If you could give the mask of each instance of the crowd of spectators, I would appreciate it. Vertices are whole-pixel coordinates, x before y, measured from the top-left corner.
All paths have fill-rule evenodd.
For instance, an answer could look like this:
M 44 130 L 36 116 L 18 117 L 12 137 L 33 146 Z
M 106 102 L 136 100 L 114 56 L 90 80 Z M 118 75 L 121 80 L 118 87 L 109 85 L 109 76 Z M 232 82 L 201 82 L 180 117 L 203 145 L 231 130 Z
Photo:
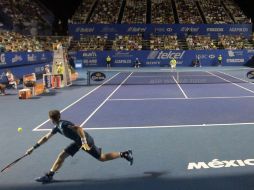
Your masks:
M 96 23 L 107 24 L 119 22 L 129 24 L 142 24 L 147 23 L 147 18 L 151 17 L 151 23 L 158 24 L 173 24 L 179 21 L 180 24 L 199 24 L 203 23 L 216 24 L 249 23 L 250 20 L 246 17 L 238 5 L 232 0 L 205 0 L 207 1 L 199 0 L 151 0 L 151 10 L 148 6 L 146 0 L 126 0 L 125 4 L 123 0 L 83 0 L 81 4 L 73 16 L 69 21 L 69 23 Z M 21 0 L 25 2 L 29 0 Z M 88 18 L 90 14 L 92 18 Z M 175 6 L 171 3 L 174 2 Z M 126 5 L 123 8 L 122 5 Z M 2 0 L 5 1 L 9 0 Z
M 146 22 L 147 5 L 147 1 L 139 0 L 126 0 L 126 3 L 123 15 L 122 23 L 131 24 L 145 24 Z
M 152 0 L 151 3 L 151 22 L 154 24 L 174 24 L 175 22 L 173 10 L 171 1 L 163 0 Z
M 217 49 L 216 44 L 215 46 L 215 41 L 209 36 L 194 36 L 190 35 L 188 36 L 187 36 L 186 40 L 188 47 L 188 49 L 195 50 L 202 50 Z
M 25 36 L 21 34 L 15 32 L 5 31 L 0 31 L 0 51 L 3 52 L 33 52 L 48 51 L 52 51 L 53 49 L 53 44 L 59 43 L 60 42 L 66 47 L 68 47 L 69 41 L 69 37 L 56 37 L 52 36 L 42 37 L 36 36 L 38 37 L 30 36 Z
M 12 23 L 14 31 L 20 32 L 32 35 L 36 35 L 42 31 L 46 30 L 50 28 L 50 25 L 45 18 L 46 14 L 47 14 L 45 10 L 38 5 L 35 1 L 25 0 L 1 0 L 0 3 L 0 7 L 4 15 L 9 18 Z
M 176 7 L 179 21 L 180 24 L 199 24 L 203 23 L 203 21 L 196 4 L 194 0 L 176 0 L 175 3 L 176 3 Z
M 202 1 L 204 0 L 200 0 L 198 1 L 205 17 L 207 23 L 210 24 L 232 24 L 234 23 L 232 19 L 230 17 L 228 13 L 225 9 L 221 3 L 221 0 L 210 0 Z
M 231 0 L 223 0 L 223 2 L 230 13 L 233 16 L 235 23 L 240 24 L 246 23 L 250 23 L 250 19 L 247 18 L 247 17 L 236 3 L 237 2 L 235 2 Z
M 89 15 L 92 10 L 92 8 L 94 4 L 97 1 L 93 0 L 82 0 L 82 2 L 75 12 L 71 19 L 67 22 L 74 24 L 86 23 Z
M 219 36 L 218 42 L 218 46 L 222 49 L 236 50 L 237 49 L 247 49 L 249 48 L 248 44 L 248 42 L 249 44 L 248 39 L 247 40 L 244 36 L 240 35 L 223 35 Z
M 117 23 L 118 17 L 120 10 L 122 1 L 120 0 L 110 0 L 112 1 L 104 0 L 100 0 L 93 13 L 89 22 L 90 23 L 108 24 L 112 24 Z
M 73 51 L 80 51 L 95 50 L 99 50 L 101 51 L 105 49 L 106 44 L 107 40 L 107 36 L 99 36 L 91 35 L 87 36 L 81 36 L 79 41 L 72 41 L 70 46 L 70 50 Z
M 127 35 L 121 36 L 123 35 L 116 36 L 115 40 L 113 42 L 112 50 L 142 50 L 142 35 L 140 34 L 137 35 Z
M 177 39 L 177 35 L 155 35 L 157 36 L 151 35 L 150 38 L 150 49 L 153 50 L 179 50 L 180 48 Z

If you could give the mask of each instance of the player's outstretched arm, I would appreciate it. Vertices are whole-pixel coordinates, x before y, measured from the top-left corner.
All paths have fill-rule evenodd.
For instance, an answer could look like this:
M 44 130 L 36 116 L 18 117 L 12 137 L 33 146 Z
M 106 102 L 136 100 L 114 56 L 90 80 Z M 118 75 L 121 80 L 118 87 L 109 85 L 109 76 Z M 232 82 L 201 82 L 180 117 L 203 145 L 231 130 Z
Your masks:
M 51 133 L 53 132 L 49 132 L 49 133 L 42 137 L 34 146 L 29 149 L 28 149 L 26 153 L 29 154 L 30 154 L 34 151 L 33 150 L 37 148 L 41 145 L 48 141 L 54 134 Z

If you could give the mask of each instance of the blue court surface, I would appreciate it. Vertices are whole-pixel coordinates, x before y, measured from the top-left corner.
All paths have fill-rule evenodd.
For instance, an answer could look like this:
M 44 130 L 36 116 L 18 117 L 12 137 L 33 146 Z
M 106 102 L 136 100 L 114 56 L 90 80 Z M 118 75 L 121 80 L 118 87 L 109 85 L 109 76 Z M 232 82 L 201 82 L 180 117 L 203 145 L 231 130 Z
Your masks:
M 195 76 L 190 68 L 183 80 L 178 80 L 178 75 L 164 68 L 132 70 L 125 70 L 121 73 L 111 71 L 111 76 L 100 84 L 87 86 L 84 71 L 80 71 L 81 78 L 68 88 L 53 90 L 49 93 L 27 100 L 19 100 L 17 94 L 14 90 L 7 91 L 9 95 L 0 97 L 1 106 L 0 113 L 1 117 L 0 140 L 1 155 L 0 166 L 3 167 L 21 155 L 44 135 L 51 130 L 53 126 L 48 119 L 48 111 L 52 109 L 60 109 L 62 114 L 62 119 L 69 120 L 82 127 L 93 136 L 98 147 L 102 147 L 103 152 L 133 150 L 134 162 L 132 167 L 122 159 L 101 163 L 82 151 L 78 152 L 73 158 L 68 158 L 61 169 L 55 176 L 55 182 L 43 185 L 34 181 L 34 178 L 42 175 L 49 170 L 57 156 L 71 141 L 60 135 L 56 135 L 45 144 L 34 151 L 32 155 L 25 158 L 11 168 L 7 172 L 1 173 L 0 182 L 0 189 L 20 189 L 24 190 L 37 189 L 68 189 L 109 190 L 113 189 L 122 190 L 136 189 L 205 190 L 254 190 L 254 150 L 253 146 L 254 136 L 254 117 L 253 113 L 254 97 L 254 84 L 240 77 L 241 72 L 234 74 L 225 72 L 223 67 L 220 72 L 209 68 L 204 68 Z M 17 132 L 18 127 L 24 128 L 22 133 Z M 165 74 L 165 78 L 160 79 L 155 78 Z M 201 83 L 196 85 L 195 81 Z M 116 81 L 109 85 L 111 81 Z

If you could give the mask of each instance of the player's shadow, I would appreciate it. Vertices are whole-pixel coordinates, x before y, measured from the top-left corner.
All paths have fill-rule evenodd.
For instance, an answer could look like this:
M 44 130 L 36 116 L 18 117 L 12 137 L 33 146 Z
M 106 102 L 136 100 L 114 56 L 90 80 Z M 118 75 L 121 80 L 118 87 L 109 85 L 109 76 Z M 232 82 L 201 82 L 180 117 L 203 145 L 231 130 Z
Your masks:
M 87 183 L 85 182 L 92 183 L 102 183 L 108 181 L 106 180 L 101 180 L 85 179 L 75 179 L 73 180 L 54 180 L 53 183 L 72 183 L 83 182 Z M 136 178 L 137 177 L 130 178 L 126 178 L 129 180 L 134 179 L 132 180 L 136 179 L 135 180 L 139 178 L 147 178 L 149 179 L 158 178 L 169 173 L 165 172 L 154 172 L 150 171 L 148 172 L 144 172 L 144 176 Z M 118 179 L 116 180 L 120 180 L 122 179 Z M 114 179 L 111 180 L 114 181 Z
M 183 177 L 179 178 L 175 176 L 170 176 L 168 172 L 144 172 L 144 175 L 140 177 L 134 177 L 103 180 L 86 179 L 68 180 L 57 180 L 52 183 L 42 185 L 37 183 L 35 184 L 24 186 L 9 187 L 8 190 L 47 190 L 71 190 L 69 189 L 78 190 L 82 190 L 86 189 L 91 190 L 113 190 L 111 189 L 120 190 L 184 190 L 254 190 L 254 174 L 222 175 L 213 176 L 205 175 L 207 176 L 189 174 L 186 178 Z M 3 188 L 0 188 L 2 190 L 7 190 Z

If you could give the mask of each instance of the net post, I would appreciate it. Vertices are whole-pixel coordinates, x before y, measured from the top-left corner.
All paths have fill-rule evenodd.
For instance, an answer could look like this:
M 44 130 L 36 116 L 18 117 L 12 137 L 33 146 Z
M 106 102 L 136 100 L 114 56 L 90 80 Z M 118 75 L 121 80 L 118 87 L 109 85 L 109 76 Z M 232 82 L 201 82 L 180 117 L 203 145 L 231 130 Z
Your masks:
M 87 85 L 90 86 L 90 71 L 87 71 Z

